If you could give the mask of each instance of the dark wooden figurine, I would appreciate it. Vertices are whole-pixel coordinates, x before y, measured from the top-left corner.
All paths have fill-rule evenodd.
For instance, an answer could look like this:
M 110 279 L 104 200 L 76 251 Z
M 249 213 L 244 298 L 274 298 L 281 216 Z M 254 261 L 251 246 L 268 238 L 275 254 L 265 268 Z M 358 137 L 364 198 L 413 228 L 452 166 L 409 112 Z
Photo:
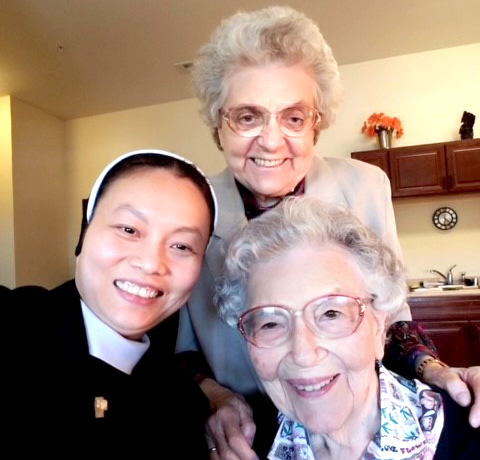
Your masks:
M 461 121 L 461 126 L 459 132 L 461 139 L 472 139 L 473 137 L 473 126 L 475 122 L 475 115 L 464 110 L 463 115 Z

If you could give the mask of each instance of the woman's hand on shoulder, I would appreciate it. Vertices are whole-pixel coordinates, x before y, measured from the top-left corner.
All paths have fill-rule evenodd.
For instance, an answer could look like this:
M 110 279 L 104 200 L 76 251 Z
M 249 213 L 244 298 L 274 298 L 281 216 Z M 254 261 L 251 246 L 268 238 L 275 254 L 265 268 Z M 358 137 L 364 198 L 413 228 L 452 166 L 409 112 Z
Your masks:
M 210 454 L 211 460 L 257 460 L 258 458 L 255 452 L 251 448 L 256 430 L 252 415 L 252 410 L 243 397 L 222 386 L 212 379 L 208 378 L 202 381 L 200 385 L 202 390 L 207 396 L 210 402 L 212 409 L 212 414 L 206 424 L 207 442 L 210 448 L 214 448 Z
M 480 366 L 472 366 L 468 368 L 463 368 L 445 367 L 432 360 L 426 366 L 423 372 L 424 381 L 428 384 L 433 384 L 447 391 L 454 400 L 462 406 L 467 406 L 472 403 L 472 393 L 473 395 L 473 402 L 469 416 L 469 423 L 475 428 L 480 427 Z

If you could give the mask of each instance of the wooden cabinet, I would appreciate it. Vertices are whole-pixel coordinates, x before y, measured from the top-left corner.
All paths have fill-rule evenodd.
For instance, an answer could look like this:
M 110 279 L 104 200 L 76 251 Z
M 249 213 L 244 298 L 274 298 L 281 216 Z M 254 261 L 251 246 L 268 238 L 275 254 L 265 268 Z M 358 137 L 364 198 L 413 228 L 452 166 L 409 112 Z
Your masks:
M 478 295 L 472 294 L 451 294 L 443 296 L 413 296 L 407 299 L 412 311 L 413 319 L 422 324 L 428 336 L 432 339 L 439 351 L 441 359 L 452 366 L 461 367 L 480 365 L 480 292 Z
M 473 331 L 473 340 L 472 345 L 476 350 L 480 350 L 480 320 L 469 321 Z M 480 360 L 479 362 L 478 360 L 476 364 L 480 364 Z
M 449 180 L 448 186 L 450 191 L 454 192 L 473 191 L 480 189 L 480 139 L 469 141 L 462 141 L 445 144 L 447 164 L 447 173 Z
M 392 189 L 392 196 L 411 196 L 444 193 L 448 192 L 446 176 L 446 167 L 444 145 L 433 144 L 433 145 L 392 149 L 389 152 L 390 177 Z
M 472 139 L 453 142 L 404 147 L 352 153 L 351 157 L 377 166 L 385 171 L 391 182 L 393 197 L 417 196 L 426 195 L 465 192 L 480 191 L 480 139 Z
M 368 163 L 380 167 L 390 178 L 390 171 L 388 154 L 387 150 L 381 149 L 383 150 L 377 150 L 361 152 L 355 152 L 351 153 L 351 157 Z

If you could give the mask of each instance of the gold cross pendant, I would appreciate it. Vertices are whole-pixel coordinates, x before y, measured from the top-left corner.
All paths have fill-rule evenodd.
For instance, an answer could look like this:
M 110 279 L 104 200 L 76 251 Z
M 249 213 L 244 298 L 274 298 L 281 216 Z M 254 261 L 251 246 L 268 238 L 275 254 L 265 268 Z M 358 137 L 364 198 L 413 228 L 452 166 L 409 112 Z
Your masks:
M 100 396 L 96 396 L 94 401 L 95 417 L 96 418 L 104 418 L 104 414 L 107 409 L 108 411 L 108 401 L 104 398 Z

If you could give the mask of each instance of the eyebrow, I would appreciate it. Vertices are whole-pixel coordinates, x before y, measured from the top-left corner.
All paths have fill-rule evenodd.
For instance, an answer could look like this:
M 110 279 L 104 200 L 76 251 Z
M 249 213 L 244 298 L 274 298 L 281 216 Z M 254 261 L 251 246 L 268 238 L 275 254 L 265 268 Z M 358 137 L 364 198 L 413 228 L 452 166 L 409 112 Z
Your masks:
M 149 223 L 147 218 L 142 212 L 128 204 L 124 204 L 119 206 L 114 210 L 114 212 L 123 211 L 127 211 L 131 213 L 136 217 L 145 223 Z
M 148 219 L 142 212 L 128 204 L 124 204 L 117 207 L 114 212 L 122 211 L 126 211 L 132 213 L 136 217 L 146 224 L 148 224 Z M 195 234 L 201 237 L 204 237 L 199 227 L 195 226 L 188 226 L 186 225 L 175 228 L 172 234 L 181 233 L 190 233 Z
M 203 238 L 203 235 L 199 228 L 195 226 L 191 227 L 185 226 L 177 228 L 172 232 L 172 234 L 183 233 L 188 233 L 192 234 L 201 238 Z
M 253 103 L 241 103 L 241 104 L 228 108 L 228 110 L 246 108 L 256 108 L 263 109 L 268 111 L 268 109 L 262 105 L 257 104 Z M 306 106 L 311 107 L 315 106 L 313 102 L 311 106 L 307 101 L 301 100 L 300 101 L 294 102 L 288 105 L 286 105 L 281 109 L 279 111 L 289 108 Z

